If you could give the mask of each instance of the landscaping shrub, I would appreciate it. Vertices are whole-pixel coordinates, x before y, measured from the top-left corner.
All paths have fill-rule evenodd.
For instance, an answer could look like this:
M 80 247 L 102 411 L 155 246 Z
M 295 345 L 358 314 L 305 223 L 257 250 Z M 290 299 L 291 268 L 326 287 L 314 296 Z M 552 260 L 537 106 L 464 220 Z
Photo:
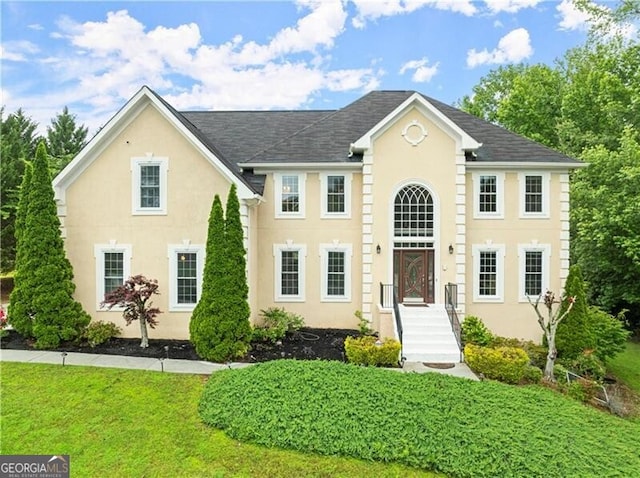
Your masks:
M 617 354 L 625 350 L 627 340 L 630 333 L 625 327 L 624 311 L 615 317 L 597 307 L 594 306 L 589 308 L 590 320 L 594 327 L 595 335 L 595 347 L 594 352 L 601 361 L 606 362 Z
M 548 350 L 546 346 L 532 342 L 534 341 L 526 341 L 514 338 L 509 338 L 498 336 L 494 336 L 490 342 L 489 346 L 494 348 L 499 347 L 514 347 L 523 349 L 527 354 L 529 356 L 531 365 L 540 369 L 544 369 L 546 362 Z
M 396 339 L 385 339 L 381 344 L 375 336 L 364 336 L 356 338 L 352 337 L 347 337 L 345 341 L 345 349 L 347 361 L 354 364 L 372 366 L 397 366 L 399 359 L 399 354 L 401 349 L 401 345 Z
M 525 368 L 522 380 L 524 383 L 535 384 L 540 383 L 543 377 L 543 373 L 541 369 L 535 366 L 530 365 Z
M 110 339 L 118 336 L 122 333 L 122 329 L 112 322 L 94 321 L 88 325 L 83 334 L 83 336 L 88 342 L 91 347 L 105 343 Z
M 466 316 L 461 326 L 461 336 L 463 344 L 473 344 L 483 346 L 489 345 L 493 339 L 493 334 L 490 332 L 481 319 L 475 316 Z
M 599 382 L 603 379 L 606 372 L 605 368 L 603 364 L 594 353 L 588 351 L 583 353 L 570 363 L 569 370 L 581 376 L 586 377 Z
M 374 330 L 370 326 L 370 322 L 365 318 L 360 310 L 356 310 L 354 314 L 358 320 L 358 328 L 361 335 L 374 335 Z
M 272 307 L 265 310 L 261 310 L 260 315 L 262 321 L 262 325 L 254 327 L 252 333 L 252 339 L 258 341 L 268 341 L 273 343 L 284 338 L 286 334 L 300 329 L 305 325 L 303 317 L 291 312 L 286 311 L 284 308 Z
M 566 392 L 568 396 L 583 403 L 588 403 L 595 397 L 600 387 L 598 383 L 592 380 L 583 378 L 579 378 L 572 381 L 568 384 Z
M 232 438 L 271 447 L 297 450 L 306 453 L 349 456 L 364 460 L 395 461 L 425 470 L 434 470 L 451 477 L 551 477 L 640 476 L 640 456 L 637 451 L 640 432 L 638 424 L 584 406 L 541 386 L 513 387 L 496 382 L 480 382 L 434 373 L 403 373 L 370 367 L 359 367 L 338 362 L 279 360 L 241 369 L 225 370 L 211 375 L 199 405 L 200 416 L 206 424 L 222 429 Z
M 469 366 L 474 372 L 482 374 L 487 378 L 511 384 L 517 384 L 522 380 L 526 373 L 526 369 L 529 365 L 529 358 L 523 349 L 515 347 L 499 347 L 495 348 L 483 347 L 472 344 L 467 344 L 464 350 L 465 360 Z

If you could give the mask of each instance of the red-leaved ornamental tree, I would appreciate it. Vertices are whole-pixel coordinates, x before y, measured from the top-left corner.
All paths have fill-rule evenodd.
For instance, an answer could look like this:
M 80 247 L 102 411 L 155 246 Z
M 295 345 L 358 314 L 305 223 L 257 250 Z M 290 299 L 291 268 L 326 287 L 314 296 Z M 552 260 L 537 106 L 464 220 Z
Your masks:
M 554 371 L 555 360 L 557 356 L 557 349 L 555 343 L 556 333 L 558 325 L 570 312 L 575 302 L 575 297 L 567 297 L 568 306 L 563 312 L 560 306 L 560 301 L 556 299 L 555 295 L 552 291 L 548 291 L 543 295 L 539 295 L 534 303 L 528 295 L 527 298 L 529 302 L 533 307 L 538 317 L 538 322 L 544 333 L 548 346 L 548 352 L 544 372 L 544 379 L 555 382 Z M 545 318 L 538 308 L 541 298 L 547 310 L 547 318 Z
M 161 312 L 159 308 L 152 307 L 152 302 L 149 300 L 153 294 L 159 294 L 158 289 L 158 282 L 154 279 L 148 279 L 140 274 L 129 278 L 119 287 L 106 294 L 104 300 L 101 304 L 101 308 L 105 306 L 110 310 L 114 307 L 124 307 L 123 316 L 127 325 L 136 320 L 140 321 L 141 338 L 141 342 L 140 346 L 144 348 L 148 347 L 148 341 L 147 324 L 153 329 L 158 322 L 155 318 Z

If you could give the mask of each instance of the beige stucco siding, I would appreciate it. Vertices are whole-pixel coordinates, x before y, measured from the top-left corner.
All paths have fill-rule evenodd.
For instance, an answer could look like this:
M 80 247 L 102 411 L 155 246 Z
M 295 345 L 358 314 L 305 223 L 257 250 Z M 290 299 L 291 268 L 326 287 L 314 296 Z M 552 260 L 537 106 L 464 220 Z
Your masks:
M 357 324 L 357 320 L 354 316 L 355 311 L 361 309 L 361 228 L 360 224 L 361 198 L 361 174 L 357 171 L 332 171 L 336 174 L 350 174 L 352 178 L 351 219 L 321 218 L 321 184 L 319 171 L 292 171 L 281 171 L 286 174 L 299 173 L 304 174 L 305 218 L 276 218 L 275 182 L 273 172 L 267 175 L 264 193 L 265 202 L 258 208 L 257 233 L 259 237 L 257 246 L 258 278 L 258 296 L 257 300 L 259 309 L 265 309 L 269 307 L 282 307 L 303 316 L 308 326 L 326 328 L 354 328 Z M 322 300 L 321 291 L 323 276 L 321 265 L 320 245 L 334 243 L 352 246 L 351 268 L 351 300 L 347 302 L 328 302 Z M 276 258 L 274 254 L 274 244 L 286 244 L 288 240 L 295 245 L 302 245 L 306 247 L 305 268 L 304 301 L 276 300 Z
M 379 283 L 391 284 L 393 280 L 393 204 L 396 195 L 401 188 L 409 184 L 419 184 L 426 187 L 434 198 L 435 302 L 443 302 L 444 284 L 456 281 L 455 256 L 448 253 L 449 244 L 456 245 L 456 142 L 432 121 L 415 108 L 407 112 L 373 140 L 370 195 L 372 202 L 371 212 L 372 266 L 372 311 L 375 324 L 378 317 Z M 426 137 L 416 145 L 410 144 L 402 135 L 404 129 L 413 122 L 420 123 L 426 131 Z M 382 251 L 379 255 L 374 252 L 378 243 Z M 409 132 L 417 135 L 417 130 Z M 366 242 L 366 230 L 363 236 Z
M 138 336 L 139 331 L 137 323 L 125 328 L 120 312 L 96 311 L 96 265 L 94 254 L 94 244 L 108 244 L 112 241 L 132 246 L 131 272 L 159 280 L 161 294 L 153 302 L 164 312 L 159 317 L 159 326 L 150 332 L 151 337 L 168 337 L 186 340 L 189 335 L 188 326 L 190 312 L 169 312 L 169 272 L 168 245 L 189 241 L 194 245 L 204 245 L 206 241 L 208 217 L 214 194 L 220 194 L 224 204 L 230 185 L 228 180 L 216 171 L 215 167 L 194 148 L 175 127 L 152 106 L 148 106 L 115 137 L 95 161 L 66 190 L 66 214 L 64 221 L 68 257 L 73 264 L 77 287 L 76 296 L 95 320 L 111 320 L 123 327 L 125 336 Z M 132 185 L 131 158 L 148 156 L 168 158 L 167 214 L 154 216 L 132 215 Z
M 561 223 L 562 213 L 558 200 L 561 190 L 561 174 L 550 172 L 549 197 L 550 205 L 548 218 L 520 218 L 521 193 L 518 173 L 539 174 L 538 170 L 505 172 L 504 181 L 504 219 L 474 219 L 474 196 L 472 172 L 467 173 L 467 243 L 466 250 L 468 261 L 466 274 L 467 290 L 467 315 L 479 316 L 493 332 L 500 335 L 536 340 L 540 340 L 541 332 L 534 311 L 520 293 L 522 273 L 519 261 L 519 246 L 549 245 L 548 277 L 550 289 L 559 294 L 563 285 L 561 270 Z M 478 272 L 474 267 L 473 256 L 473 245 L 504 245 L 504 285 L 503 302 L 487 303 L 474 298 L 474 277 Z

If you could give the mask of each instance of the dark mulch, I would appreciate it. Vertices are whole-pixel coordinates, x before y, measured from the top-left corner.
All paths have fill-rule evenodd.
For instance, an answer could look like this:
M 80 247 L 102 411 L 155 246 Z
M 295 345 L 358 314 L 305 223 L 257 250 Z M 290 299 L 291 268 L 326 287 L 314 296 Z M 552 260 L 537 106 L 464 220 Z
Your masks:
M 306 328 L 288 335 L 281 341 L 274 344 L 262 342 L 253 342 L 247 356 L 237 361 L 252 362 L 261 362 L 278 359 L 289 358 L 305 360 L 316 359 L 345 361 L 344 348 L 344 341 L 347 336 L 359 336 L 358 331 L 347 329 L 316 329 Z M 92 348 L 87 344 L 78 345 L 72 344 L 66 344 L 54 350 L 61 352 L 74 352 L 113 355 L 122 355 L 142 357 L 200 360 L 191 343 L 185 340 L 174 340 L 150 339 L 148 348 L 144 349 L 140 347 L 140 339 L 111 338 L 108 342 Z M 0 340 L 0 348 L 7 349 L 34 350 L 32 342 L 25 339 L 14 331 L 9 331 L 8 335 Z

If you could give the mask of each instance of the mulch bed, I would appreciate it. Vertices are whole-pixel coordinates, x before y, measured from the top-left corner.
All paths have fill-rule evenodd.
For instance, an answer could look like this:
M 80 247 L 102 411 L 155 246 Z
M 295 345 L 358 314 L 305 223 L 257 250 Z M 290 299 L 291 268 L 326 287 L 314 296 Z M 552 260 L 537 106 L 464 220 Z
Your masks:
M 273 344 L 265 342 L 253 342 L 247 356 L 237 361 L 244 362 L 262 362 L 284 358 L 306 360 L 313 360 L 317 359 L 345 361 L 344 346 L 344 341 L 347 336 L 360 336 L 359 331 L 347 329 L 319 329 L 305 328 L 287 335 L 283 340 Z M 185 340 L 175 340 L 149 339 L 149 347 L 145 349 L 140 347 L 140 339 L 113 338 L 108 341 L 93 348 L 87 345 L 64 344 L 55 350 L 61 352 L 74 352 L 111 355 L 123 355 L 141 357 L 201 360 L 191 343 Z M 14 331 L 9 331 L 8 335 L 0 340 L 0 349 L 34 350 L 32 342 L 25 339 Z

